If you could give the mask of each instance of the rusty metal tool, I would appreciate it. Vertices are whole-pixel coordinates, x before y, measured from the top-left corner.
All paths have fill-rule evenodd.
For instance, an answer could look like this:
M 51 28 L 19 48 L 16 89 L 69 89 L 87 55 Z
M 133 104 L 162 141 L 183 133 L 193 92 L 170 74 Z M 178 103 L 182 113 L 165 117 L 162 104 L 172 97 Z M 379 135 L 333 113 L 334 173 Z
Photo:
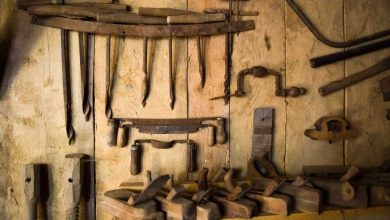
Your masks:
M 143 219 L 152 220 L 163 220 L 164 218 L 163 213 L 158 211 L 158 204 L 153 200 L 156 195 L 163 187 L 169 179 L 169 175 L 160 176 L 152 181 L 150 175 L 150 171 L 148 171 L 147 176 L 144 182 L 145 187 L 140 194 L 127 189 L 123 189 L 113 190 L 109 191 L 104 194 L 103 210 L 119 219 L 135 219 L 139 220 Z
M 37 207 L 40 197 L 41 189 L 40 184 L 41 182 L 40 177 L 41 179 L 41 174 L 40 165 L 38 164 L 27 164 L 25 165 L 24 166 L 24 183 L 23 188 L 26 204 L 26 206 L 24 210 L 24 219 L 29 220 L 36 220 L 37 218 Z
M 390 69 L 390 57 L 386 57 L 388 58 L 383 59 L 374 65 L 365 70 L 346 77 L 343 79 L 336 81 L 330 83 L 326 85 L 321 87 L 318 89 L 319 93 L 323 96 L 325 96 L 345 88 L 377 75 L 389 69 Z
M 32 23 L 35 24 L 73 31 L 107 35 L 140 37 L 167 37 L 174 36 L 178 37 L 193 36 L 205 36 L 230 33 L 235 32 L 240 32 L 254 30 L 255 28 L 255 24 L 253 20 L 234 22 L 220 22 L 204 24 L 176 25 L 150 25 L 128 24 L 118 24 L 97 22 L 59 17 L 55 17 L 33 16 Z
M 358 135 L 358 131 L 354 129 L 351 129 L 349 124 L 346 120 L 341 117 L 333 116 L 329 116 L 327 117 L 322 117 L 316 121 L 315 125 L 315 129 L 308 129 L 304 131 L 305 136 L 309 137 L 314 140 L 324 140 L 329 141 L 329 143 L 340 140 L 345 139 L 350 139 L 355 137 Z
M 390 31 L 389 29 L 385 30 L 369 35 L 365 36 L 345 42 L 339 42 L 333 41 L 325 37 L 316 27 L 310 20 L 307 16 L 300 8 L 295 2 L 295 0 L 286 0 L 288 4 L 307 27 L 312 33 L 315 37 L 323 43 L 331 47 L 340 48 L 350 47 L 353 46 L 361 44 L 390 35 Z
M 176 68 L 172 65 L 177 65 L 172 62 L 174 62 L 173 57 L 173 36 L 169 37 L 169 73 L 170 91 L 170 100 L 171 98 L 170 106 L 172 110 L 174 109 L 175 101 L 176 101 L 175 90 L 175 82 Z M 175 68 L 175 72 L 174 70 Z M 175 61 L 176 63 L 176 60 Z
M 311 67 L 315 68 L 334 63 L 354 57 L 355 57 L 375 51 L 383 49 L 390 47 L 390 39 L 387 39 L 382 41 L 350 49 L 334 53 L 312 58 L 309 60 Z
M 84 171 L 84 159 L 86 155 L 78 153 L 66 155 L 65 159 L 64 168 L 64 193 L 65 197 L 64 197 L 66 212 L 66 220 L 75 220 L 79 219 L 80 201 L 81 202 Z
M 90 118 L 92 110 L 92 98 L 90 95 L 90 76 L 94 77 L 93 76 L 93 68 L 94 61 L 93 63 L 94 55 L 94 36 L 87 33 L 83 33 L 79 32 L 79 41 L 80 63 L 81 85 L 82 107 L 85 118 L 87 122 Z
M 171 148 L 177 143 L 186 143 L 187 145 L 187 172 L 195 172 L 197 169 L 197 158 L 196 160 L 197 152 L 197 145 L 191 140 L 174 140 L 169 142 L 165 142 L 153 140 L 135 140 L 134 144 L 131 147 L 131 173 L 132 175 L 136 175 L 140 173 L 141 171 L 142 157 L 143 147 L 143 143 L 150 143 L 154 148 L 161 149 L 167 149 Z
M 390 101 L 390 76 L 389 76 L 385 78 L 380 81 L 380 88 L 383 95 L 384 101 L 386 102 Z
M 201 84 L 201 88 L 204 88 L 206 79 L 206 72 L 205 55 L 205 45 L 201 36 L 197 36 L 197 51 L 199 67 L 199 71 L 201 79 L 200 86 Z
M 235 93 L 230 95 L 232 97 L 241 97 L 245 96 L 244 87 L 244 80 L 245 76 L 250 75 L 251 75 L 257 78 L 263 78 L 269 75 L 275 76 L 276 82 L 276 89 L 275 94 L 276 96 L 285 97 L 297 97 L 305 94 L 307 89 L 300 87 L 283 88 L 282 77 L 280 73 L 276 71 L 271 70 L 261 66 L 255 66 L 255 67 L 248 69 L 243 70 L 238 74 L 237 85 L 237 89 Z M 225 96 L 218 96 L 220 97 L 216 97 L 209 99 L 212 100 L 216 100 L 225 98 Z
M 210 146 L 214 145 L 215 141 L 219 144 L 224 144 L 227 140 L 227 136 L 225 128 L 225 119 L 221 117 L 210 117 L 206 118 L 200 118 L 178 119 L 118 119 L 113 119 L 109 121 L 109 125 L 111 129 L 108 137 L 109 139 L 108 144 L 111 146 L 116 146 L 118 137 L 118 129 L 127 127 L 128 129 L 135 128 L 139 129 L 139 132 L 143 133 L 156 134 L 180 134 L 193 133 L 197 132 L 200 128 L 206 128 L 210 130 L 210 134 L 208 142 Z
M 142 104 L 144 108 L 146 106 L 146 102 L 149 95 L 150 85 L 150 76 L 148 70 L 148 38 L 146 37 L 144 38 L 143 53 L 143 68 L 144 76 L 142 92 L 143 96 Z
M 61 43 L 62 63 L 63 85 L 63 92 L 65 112 L 66 134 L 67 132 L 68 141 L 69 145 L 73 144 L 75 140 L 76 134 L 72 124 L 73 123 L 72 114 L 72 104 L 71 83 L 70 62 L 69 51 L 70 47 L 69 46 L 69 34 L 67 30 L 61 30 Z
M 168 193 L 164 190 L 160 191 L 155 198 L 160 204 L 161 209 L 166 213 L 166 218 L 168 219 L 177 220 L 181 219 L 194 220 L 196 219 L 196 209 L 195 202 L 191 200 L 185 198 L 186 190 L 183 185 L 179 185 L 175 186 L 173 182 L 173 175 L 170 176 L 170 188 Z

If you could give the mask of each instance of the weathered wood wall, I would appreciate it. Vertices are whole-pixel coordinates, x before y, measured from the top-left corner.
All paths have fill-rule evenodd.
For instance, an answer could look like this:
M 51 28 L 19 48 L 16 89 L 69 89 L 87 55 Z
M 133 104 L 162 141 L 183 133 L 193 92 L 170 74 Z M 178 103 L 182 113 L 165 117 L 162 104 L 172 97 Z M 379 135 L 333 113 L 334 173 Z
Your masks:
M 250 155 L 254 108 L 262 107 L 274 107 L 276 116 L 273 160 L 281 171 L 290 174 L 299 174 L 303 165 L 333 165 L 354 164 L 365 167 L 373 167 L 390 158 L 390 122 L 384 120 L 385 110 L 390 108 L 390 103 L 384 103 L 378 88 L 378 80 L 389 75 L 389 71 L 355 86 L 324 98 L 317 93 L 317 88 L 325 83 L 354 73 L 368 67 L 390 54 L 389 49 L 318 69 L 311 69 L 308 64 L 309 57 L 339 51 L 322 44 L 313 36 L 283 0 L 254 0 L 242 4 L 242 10 L 259 10 L 260 16 L 256 17 L 256 30 L 234 36 L 232 92 L 237 88 L 235 82 L 238 71 L 258 64 L 284 73 L 286 86 L 302 86 L 308 88 L 307 96 L 299 98 L 282 98 L 274 96 L 274 78 L 254 79 L 248 76 L 246 83 L 247 98 L 233 98 L 230 105 L 224 105 L 222 101 L 209 102 L 209 98 L 223 94 L 225 36 L 216 36 L 205 39 L 207 79 L 205 89 L 200 89 L 196 43 L 194 38 L 175 38 L 175 52 L 177 56 L 176 89 L 177 100 L 174 111 L 170 109 L 168 74 L 168 39 L 155 39 L 155 56 L 151 76 L 151 93 L 145 108 L 141 105 L 142 99 L 140 91 L 142 79 L 142 39 L 130 38 L 120 39 L 120 57 L 114 94 L 113 110 L 116 117 L 163 118 L 217 116 L 229 118 L 230 139 L 227 144 L 208 147 L 206 141 L 207 131 L 188 135 L 145 135 L 133 131 L 130 143 L 137 138 L 152 138 L 163 140 L 190 138 L 199 144 L 198 165 L 211 168 L 211 174 L 223 166 L 240 167 L 245 175 L 246 162 Z M 1 88 L 0 113 L 0 219 L 21 219 L 24 207 L 21 180 L 22 165 L 28 163 L 43 163 L 48 164 L 50 186 L 46 212 L 40 214 L 57 219 L 64 219 L 62 174 L 64 155 L 74 152 L 83 152 L 95 158 L 96 170 L 97 219 L 111 219 L 100 208 L 103 193 L 126 181 L 142 181 L 141 176 L 130 176 L 130 148 L 111 148 L 107 146 L 106 134 L 108 129 L 104 112 L 105 92 L 105 36 L 97 36 L 95 43 L 95 121 L 85 122 L 82 114 L 77 40 L 76 33 L 72 34 L 71 41 L 74 125 L 78 135 L 75 146 L 68 146 L 65 131 L 61 69 L 60 30 L 30 25 L 30 15 L 17 9 L 14 0 L 0 0 L 0 28 L 1 64 L 6 63 L 6 69 L 0 68 L 4 82 Z M 390 0 L 319 0 L 307 1 L 299 0 L 298 2 L 327 36 L 336 40 L 352 39 L 390 27 Z M 332 144 L 310 140 L 302 134 L 304 130 L 312 127 L 314 122 L 323 115 L 345 115 L 354 127 L 360 130 L 361 135 L 354 140 Z M 143 160 L 143 171 L 151 170 L 153 175 L 173 172 L 178 180 L 192 179 L 195 174 L 186 174 L 186 149 L 183 144 L 168 150 L 156 150 L 146 145 Z M 140 6 L 171 7 L 200 11 L 207 7 L 227 7 L 227 3 L 219 0 L 170 0 L 152 1 L 130 0 L 121 2 L 136 8 Z

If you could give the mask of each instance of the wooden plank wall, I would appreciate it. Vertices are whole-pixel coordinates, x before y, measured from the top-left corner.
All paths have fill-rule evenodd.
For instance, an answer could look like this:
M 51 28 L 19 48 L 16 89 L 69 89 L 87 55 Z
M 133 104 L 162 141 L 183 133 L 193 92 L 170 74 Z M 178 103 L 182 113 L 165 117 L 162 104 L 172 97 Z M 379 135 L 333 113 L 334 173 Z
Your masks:
M 358 85 L 322 99 L 317 92 L 317 88 L 327 82 L 341 78 L 366 68 L 390 54 L 389 49 L 318 69 L 310 69 L 308 59 L 313 56 L 339 51 L 322 44 L 313 36 L 283 0 L 253 0 L 242 4 L 242 10 L 258 10 L 261 16 L 256 17 L 256 30 L 234 36 L 233 71 L 231 90 L 235 92 L 237 75 L 240 70 L 258 65 L 279 71 L 284 75 L 284 82 L 287 87 L 300 86 L 308 88 L 307 96 L 297 98 L 285 98 L 275 97 L 274 78 L 257 79 L 247 77 L 245 81 L 246 98 L 233 98 L 230 105 L 224 105 L 222 101 L 207 101 L 211 97 L 223 94 L 225 36 L 216 36 L 205 38 L 207 79 L 205 89 L 200 88 L 195 38 L 174 38 L 177 64 L 176 79 L 176 103 L 174 111 L 170 109 L 168 74 L 168 39 L 152 39 L 155 53 L 151 77 L 151 93 L 145 108 L 141 106 L 142 60 L 143 40 L 138 38 L 118 38 L 120 45 L 117 81 L 114 93 L 113 110 L 115 117 L 159 118 L 178 118 L 212 116 L 222 116 L 230 119 L 228 125 L 230 138 L 227 144 L 208 147 L 206 143 L 207 131 L 188 135 L 145 135 L 133 130 L 130 143 L 139 138 L 152 138 L 160 140 L 191 139 L 199 144 L 198 165 L 210 168 L 212 174 L 223 165 L 242 169 L 244 175 L 251 150 L 254 108 L 275 107 L 275 134 L 273 150 L 273 160 L 281 172 L 292 174 L 300 173 L 303 165 L 332 165 L 353 164 L 365 167 L 373 167 L 390 158 L 390 122 L 384 120 L 385 110 L 390 108 L 390 103 L 383 103 L 377 81 L 389 75 L 389 71 Z M 119 187 L 120 183 L 127 181 L 136 182 L 142 181 L 142 176 L 130 176 L 130 145 L 125 148 L 111 148 L 107 146 L 107 133 L 108 129 L 104 112 L 105 94 L 105 58 L 106 36 L 96 36 L 95 47 L 95 122 L 85 123 L 81 108 L 81 102 L 77 35 L 73 32 L 71 42 L 74 125 L 78 135 L 75 146 L 68 146 L 65 131 L 61 69 L 60 32 L 54 29 L 30 25 L 30 17 L 26 12 L 18 11 L 13 0 L 0 0 L 0 44 L 2 51 L 7 51 L 7 66 L 1 74 L 5 81 L 1 88 L 0 113 L 0 219 L 22 219 L 24 205 L 21 183 L 22 165 L 28 163 L 44 163 L 48 165 L 49 181 L 49 197 L 46 202 L 46 211 L 40 211 L 40 217 L 46 215 L 54 219 L 64 219 L 62 174 L 64 155 L 74 152 L 83 152 L 95 158 L 96 170 L 97 219 L 112 219 L 101 210 L 102 195 L 105 191 Z M 352 39 L 390 27 L 390 0 L 316 0 L 310 1 L 296 0 L 328 37 L 337 40 Z M 173 172 L 177 181 L 193 179 L 195 174 L 186 174 L 186 146 L 179 144 L 170 150 L 156 150 L 145 144 L 142 171 L 151 170 L 154 176 Z M 302 134 L 305 129 L 312 128 L 315 121 L 323 115 L 345 115 L 354 127 L 360 130 L 361 135 L 354 140 L 330 144 L 311 140 Z M 207 7 L 227 7 L 227 2 L 216 0 L 167 0 L 153 1 L 129 0 L 120 2 L 131 5 L 135 9 L 140 6 L 171 7 L 200 11 Z

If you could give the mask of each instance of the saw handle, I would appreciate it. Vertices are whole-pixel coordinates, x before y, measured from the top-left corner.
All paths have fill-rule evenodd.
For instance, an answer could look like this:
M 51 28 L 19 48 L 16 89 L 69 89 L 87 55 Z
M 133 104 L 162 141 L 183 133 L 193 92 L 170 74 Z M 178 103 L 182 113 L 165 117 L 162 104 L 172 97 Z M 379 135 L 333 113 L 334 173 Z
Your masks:
M 190 172 L 195 172 L 197 169 L 197 145 L 193 142 L 189 142 L 187 145 L 187 161 L 188 159 L 187 166 L 187 172 L 192 173 Z
M 216 140 L 218 144 L 225 144 L 227 141 L 227 135 L 225 129 L 225 119 L 223 118 L 217 118 L 216 128 L 217 126 Z
M 133 144 L 131 147 L 131 164 L 130 171 L 132 175 L 138 175 L 141 171 L 142 147 L 141 145 L 137 144 Z
M 216 128 L 213 126 L 209 126 L 208 128 L 207 126 L 208 132 L 208 136 L 207 140 L 208 146 L 214 146 L 216 143 L 215 137 L 216 135 L 216 130 L 215 132 Z

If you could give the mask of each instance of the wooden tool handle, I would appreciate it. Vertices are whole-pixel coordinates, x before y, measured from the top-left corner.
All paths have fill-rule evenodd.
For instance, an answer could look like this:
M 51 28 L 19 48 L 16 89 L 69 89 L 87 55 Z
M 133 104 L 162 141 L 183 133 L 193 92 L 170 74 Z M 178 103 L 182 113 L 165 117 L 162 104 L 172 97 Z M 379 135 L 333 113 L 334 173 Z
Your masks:
M 225 129 L 225 119 L 223 118 L 217 118 L 217 129 L 216 140 L 218 144 L 225 144 L 227 141 L 227 135 Z
M 142 146 L 138 144 L 133 144 L 131 147 L 131 165 L 130 170 L 132 175 L 137 175 L 141 172 L 142 154 Z
M 197 169 L 197 145 L 195 143 L 191 142 L 187 144 L 187 161 L 188 159 L 187 170 L 189 172 L 195 172 Z
M 118 131 L 117 140 L 117 145 L 120 147 L 125 147 L 128 143 L 129 132 L 129 128 L 124 126 L 120 127 L 119 127 Z
M 170 24 L 197 24 L 206 23 L 217 22 L 221 22 L 226 20 L 226 15 L 223 13 L 218 13 L 214 14 L 194 14 L 188 15 L 168 16 L 167 19 L 167 23 Z
M 160 25 L 167 24 L 167 22 L 165 18 L 146 16 L 144 16 L 132 13 L 124 12 L 115 12 L 113 13 L 100 13 L 97 19 L 100 22 L 113 23 L 134 24 L 151 24 Z
M 374 76 L 386 70 L 390 69 L 390 57 L 387 57 L 376 64 L 367 69 L 357 73 L 349 76 L 341 80 L 332 82 L 324 86 L 319 88 L 319 93 L 323 96 L 325 96 L 332 93 L 342 89 L 348 86 L 354 85 L 355 84 L 366 79 Z
M 138 12 L 139 15 L 150 16 L 162 17 L 173 16 L 183 15 L 196 14 L 196 12 L 185 10 L 170 8 L 159 8 L 143 7 L 139 7 Z
M 198 186 L 199 190 L 207 190 L 208 188 L 208 182 L 207 180 L 209 169 L 205 167 L 203 168 L 198 172 L 197 181 Z
M 214 126 L 210 126 L 206 129 L 208 129 L 208 138 L 207 140 L 208 146 L 214 146 L 216 142 L 215 138 L 216 134 L 216 130 L 215 132 L 216 128 Z
M 109 130 L 107 138 L 108 140 L 107 142 L 108 146 L 113 147 L 117 145 L 117 140 L 119 125 L 119 121 L 115 119 L 109 119 L 108 122 Z
M 36 6 L 32 6 L 28 8 L 28 12 L 33 15 L 46 16 L 52 16 L 71 17 L 81 17 L 96 18 L 97 16 L 97 11 L 92 8 L 76 6 L 64 5 L 38 5 Z

